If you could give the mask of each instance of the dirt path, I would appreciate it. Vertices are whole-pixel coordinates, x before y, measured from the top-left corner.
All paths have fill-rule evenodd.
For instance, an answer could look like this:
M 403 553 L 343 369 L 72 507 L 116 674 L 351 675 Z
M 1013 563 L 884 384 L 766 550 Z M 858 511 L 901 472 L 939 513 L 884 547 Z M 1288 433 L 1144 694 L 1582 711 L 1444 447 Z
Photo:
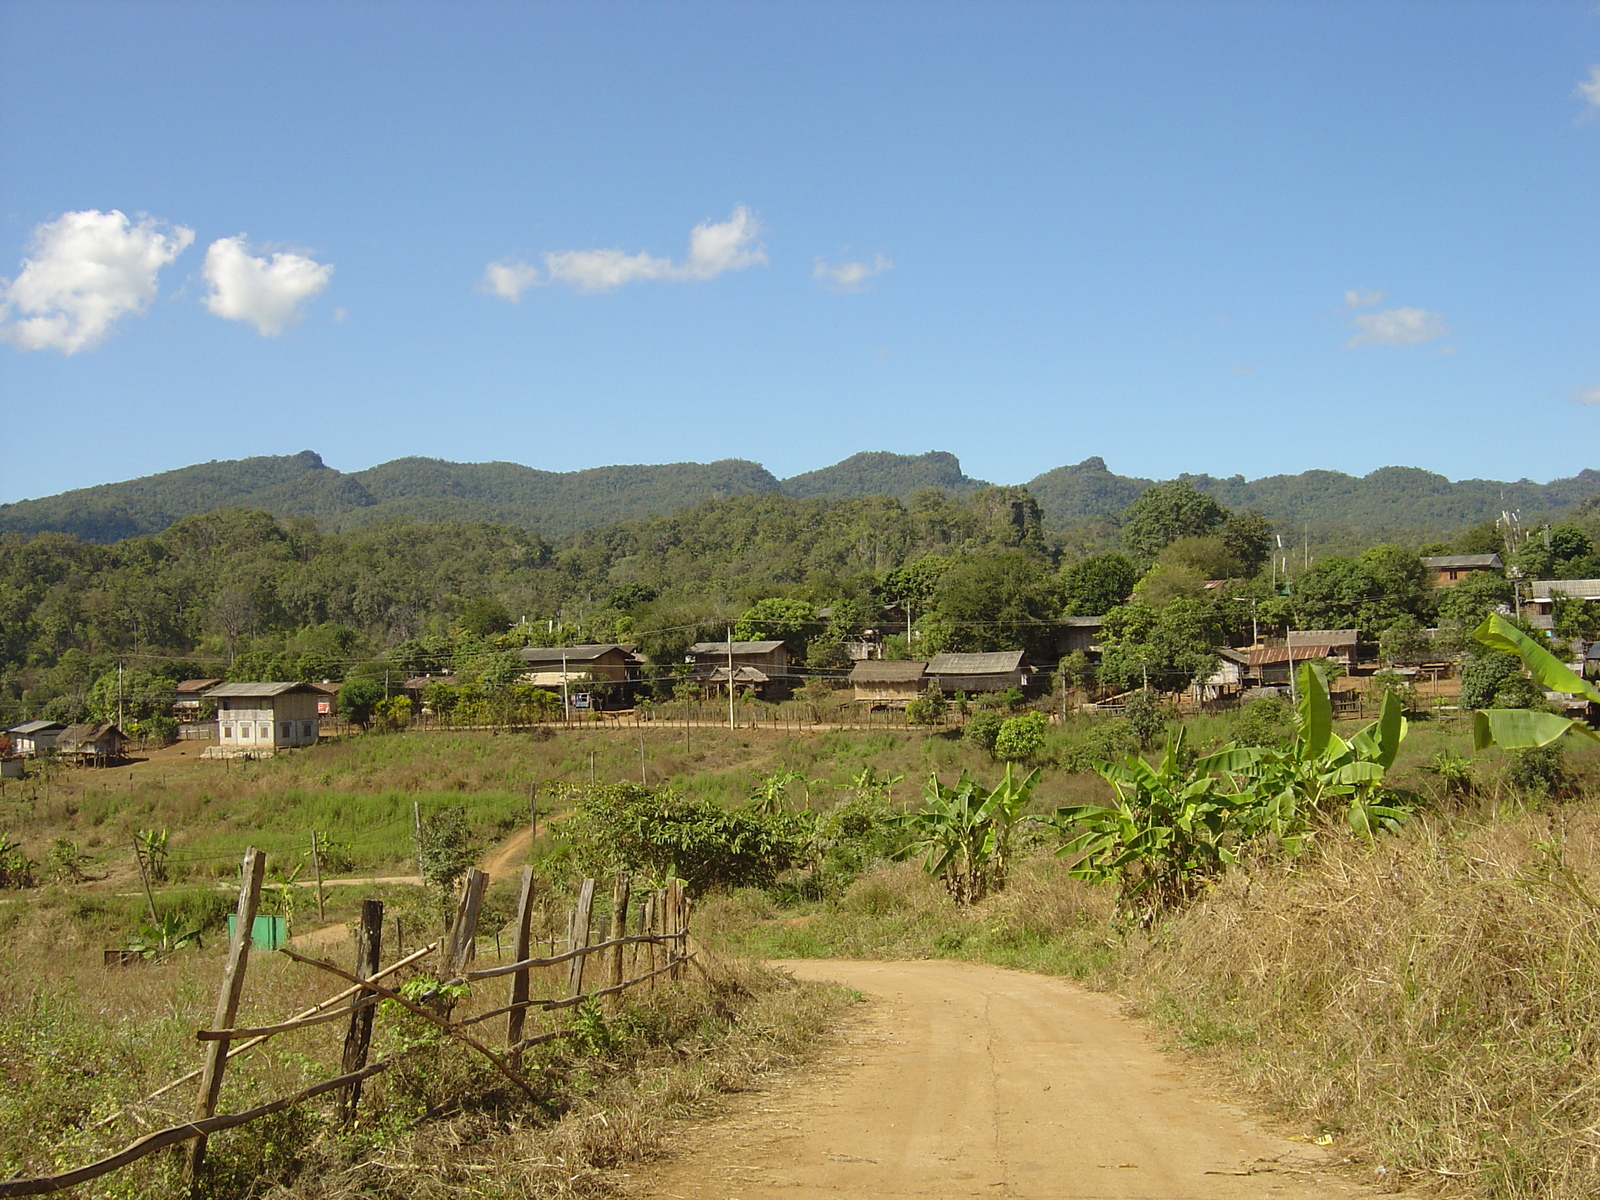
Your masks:
M 506 840 L 484 855 L 479 867 L 494 879 L 517 875 L 527 859 L 532 837 L 532 830 L 525 826 L 516 831 Z
M 807 1200 L 814 1197 L 1022 1197 L 1043 1200 L 1331 1200 L 1368 1194 L 1324 1172 L 1330 1154 L 1313 1145 L 1276 1137 L 1186 1079 L 1181 1064 L 1160 1052 L 1145 1029 L 1117 1012 L 1117 1002 L 1060 980 L 979 965 L 939 961 L 882 963 L 816 960 L 779 963 L 800 978 L 836 981 L 861 990 L 870 1004 L 836 1055 L 764 1092 L 739 1099 L 731 1118 L 692 1131 L 679 1158 L 635 1179 L 635 1196 L 689 1200 Z

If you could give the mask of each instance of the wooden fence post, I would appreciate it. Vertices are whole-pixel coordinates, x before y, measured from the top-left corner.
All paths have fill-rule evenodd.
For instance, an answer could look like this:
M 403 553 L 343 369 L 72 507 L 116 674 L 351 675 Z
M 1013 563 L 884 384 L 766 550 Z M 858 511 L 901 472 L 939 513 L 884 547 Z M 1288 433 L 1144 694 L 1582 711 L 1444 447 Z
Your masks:
M 682 933 L 683 901 L 682 882 L 675 878 L 668 881 L 665 907 L 664 934 L 677 935 Z M 668 942 L 668 962 L 672 965 L 667 977 L 677 981 L 681 976 L 684 950 L 680 939 L 674 936 L 674 940 Z
M 595 879 L 585 878 L 581 884 L 577 904 L 573 912 L 569 940 L 569 950 L 578 950 L 589 946 Z M 568 997 L 575 997 L 581 994 L 587 954 L 578 954 L 569 961 Z
M 324 884 L 321 866 L 317 832 L 314 829 L 311 833 L 311 850 L 317 888 L 317 903 L 319 920 L 325 920 L 325 905 Z
M 377 973 L 380 962 L 384 905 L 380 899 L 364 899 L 362 906 L 356 953 L 355 975 L 367 980 Z M 352 1011 L 343 1049 L 341 1073 L 348 1074 L 360 1071 L 366 1066 L 375 1012 L 374 1006 L 357 1007 L 370 997 L 366 992 L 359 992 L 351 998 Z M 361 1094 L 361 1080 L 356 1080 L 341 1096 L 341 1121 L 347 1123 L 354 1119 Z
M 534 884 L 534 867 L 524 865 L 521 875 L 514 941 L 513 962 L 522 962 L 531 956 L 530 938 Z M 511 1005 L 524 1004 L 529 998 L 530 985 L 528 968 L 513 973 L 510 1000 Z M 522 1039 L 526 1013 L 526 1008 L 514 1007 L 508 1015 L 507 1046 L 514 1047 Z M 521 1056 L 513 1053 L 511 1063 L 513 1069 L 518 1069 Z
M 219 991 L 213 1026 L 219 1030 L 234 1027 L 243 989 L 254 922 L 258 910 L 265 867 L 265 854 L 251 845 L 242 859 L 241 881 L 227 963 Z M 220 1096 L 229 1043 L 225 1038 L 208 1043 L 195 1114 L 198 1120 L 213 1116 Z M 192 1194 L 198 1194 L 207 1138 L 203 1135 L 194 1139 L 189 1148 L 187 1174 Z
M 488 878 L 487 874 L 474 867 L 467 871 L 458 905 L 457 914 L 448 938 L 442 973 L 447 979 L 465 971 L 474 957 L 477 920 Z
M 611 918 L 608 936 L 612 941 L 626 936 L 626 930 L 631 881 L 627 874 L 619 872 L 614 881 Z M 625 980 L 623 953 L 625 946 L 619 944 L 609 949 L 606 979 L 606 987 L 620 987 Z M 621 1006 L 622 997 L 619 991 L 613 995 L 611 1007 L 615 1009 Z

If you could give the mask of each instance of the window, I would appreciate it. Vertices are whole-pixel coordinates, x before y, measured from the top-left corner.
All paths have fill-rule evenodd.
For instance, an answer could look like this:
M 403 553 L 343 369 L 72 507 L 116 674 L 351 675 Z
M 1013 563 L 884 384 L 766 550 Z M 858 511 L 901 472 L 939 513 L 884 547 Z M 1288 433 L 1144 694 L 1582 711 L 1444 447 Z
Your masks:
M 292 723 L 284 722 L 281 727 L 281 735 L 284 740 L 290 740 L 293 736 L 292 730 L 293 728 Z
M 263 722 L 259 727 L 259 740 L 271 741 L 271 725 Z
M 232 726 L 224 726 L 222 731 L 224 740 L 231 740 L 233 737 L 233 730 Z

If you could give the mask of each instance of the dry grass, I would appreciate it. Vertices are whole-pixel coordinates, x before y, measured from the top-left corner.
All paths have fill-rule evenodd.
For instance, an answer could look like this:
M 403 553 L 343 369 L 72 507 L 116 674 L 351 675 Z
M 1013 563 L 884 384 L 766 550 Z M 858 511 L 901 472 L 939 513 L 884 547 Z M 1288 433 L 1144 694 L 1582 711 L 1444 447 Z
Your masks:
M 1116 981 L 1192 1046 L 1204 1048 L 1269 1105 L 1337 1138 L 1390 1180 L 1421 1176 L 1454 1181 L 1491 1196 L 1573 1198 L 1600 1195 L 1600 873 L 1600 816 L 1587 808 L 1516 817 L 1480 827 L 1468 820 L 1415 822 L 1406 834 L 1369 849 L 1351 840 L 1327 839 L 1318 855 L 1295 865 L 1233 876 L 1147 943 L 1132 945 L 1117 966 Z
M 210 1139 L 208 1195 L 215 1197 L 559 1196 L 598 1195 L 610 1190 L 618 1168 L 663 1152 L 677 1117 L 702 1110 L 721 1093 L 749 1088 L 762 1073 L 808 1055 L 850 997 L 840 990 L 798 984 L 760 968 L 713 958 L 679 982 L 638 990 L 618 1014 L 585 1013 L 577 1020 L 584 1035 L 532 1051 L 524 1064 L 540 1098 L 535 1105 L 475 1056 L 451 1044 L 426 1047 L 368 1084 L 358 1124 L 337 1128 L 330 1105 L 320 1100 Z M 183 1120 L 192 1109 L 195 1085 L 184 1085 L 152 1104 L 138 1103 L 148 1092 L 199 1065 L 195 1029 L 209 1024 L 222 958 L 214 949 L 132 969 L 106 972 L 93 942 L 74 935 L 71 912 L 59 904 L 12 923 L 0 960 L 0 1176 L 44 1173 L 95 1160 L 145 1131 Z M 338 1021 L 289 1035 L 230 1065 L 221 1110 L 236 1111 L 336 1073 L 342 1029 Z M 339 982 L 277 956 L 253 955 L 240 1024 L 269 1023 L 338 990 Z M 178 1154 L 163 1151 L 81 1189 L 86 1198 L 179 1194 Z M 387 1013 L 379 1018 L 373 1056 L 390 1054 L 419 1032 L 413 1019 Z M 456 1010 L 462 1016 L 503 1004 L 507 980 L 480 983 Z M 562 991 L 564 968 L 532 981 L 535 995 Z M 535 1016 L 527 1032 L 565 1026 L 565 1015 Z M 504 1038 L 504 1019 L 476 1027 L 491 1044 Z

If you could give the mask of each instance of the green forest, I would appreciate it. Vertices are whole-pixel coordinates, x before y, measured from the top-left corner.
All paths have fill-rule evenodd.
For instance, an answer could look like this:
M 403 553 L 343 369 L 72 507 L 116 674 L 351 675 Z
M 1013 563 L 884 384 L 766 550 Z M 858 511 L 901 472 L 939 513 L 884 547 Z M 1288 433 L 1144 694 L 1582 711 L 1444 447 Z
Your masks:
M 1174 691 L 1216 669 L 1216 648 L 1257 628 L 1358 628 L 1395 662 L 1460 652 L 1482 615 L 1510 601 L 1510 583 L 1493 573 L 1441 591 L 1429 583 L 1421 553 L 1503 551 L 1526 577 L 1599 577 L 1600 502 L 1592 498 L 1511 547 L 1493 521 L 1467 525 L 1433 541 L 1376 541 L 1348 554 L 1279 553 L 1280 530 L 1259 509 L 1233 509 L 1182 479 L 1141 489 L 1121 511 L 1068 537 L 1052 529 L 1041 502 L 1027 488 L 979 486 L 960 496 L 927 488 L 910 498 L 797 498 L 769 491 L 707 500 L 682 512 L 600 525 L 554 540 L 509 523 L 391 518 L 343 529 L 238 506 L 179 518 L 160 531 L 104 543 L 60 532 L 0 533 L 0 717 L 74 719 L 108 713 L 120 664 L 125 709 L 134 721 L 161 708 L 174 680 L 192 677 L 385 680 L 423 671 L 452 671 L 473 687 L 505 688 L 517 675 L 517 647 L 617 641 L 638 646 L 658 694 L 671 695 L 692 642 L 722 636 L 787 638 L 816 676 L 840 680 L 850 665 L 842 643 L 876 629 L 892 655 L 1024 648 L 1037 667 L 1117 688 L 1147 681 Z M 1103 662 L 1059 661 L 1060 618 L 1105 615 Z M 1558 633 L 1571 638 L 1600 634 L 1589 606 L 1574 602 L 1558 611 Z
M 152 476 L 0 505 L 0 533 L 62 532 L 103 543 L 160 532 L 183 517 L 233 507 L 264 510 L 280 518 L 310 517 L 331 532 L 394 519 L 481 522 L 509 525 L 555 539 L 619 523 L 682 512 L 707 502 L 746 494 L 841 500 L 889 497 L 909 504 L 923 491 L 936 488 L 959 500 L 992 485 L 964 474 L 957 456 L 936 450 L 918 456 L 864 451 L 829 467 L 781 479 L 751 461 L 608 466 L 566 473 L 543 471 L 510 462 L 464 464 L 416 456 L 353 472 L 339 472 L 310 450 L 293 455 L 200 464 Z M 1352 553 L 1378 541 L 1427 542 L 1513 510 L 1532 523 L 1559 519 L 1600 489 L 1600 472 L 1589 470 L 1544 484 L 1528 481 L 1452 480 L 1417 468 L 1385 467 L 1361 477 L 1321 470 L 1255 479 L 1179 476 L 1229 509 L 1261 511 L 1286 539 L 1313 553 Z M 1156 480 L 1114 474 L 1098 456 L 1045 472 L 1026 483 L 1048 534 L 1064 546 L 1084 548 L 1103 542 L 1126 508 Z

